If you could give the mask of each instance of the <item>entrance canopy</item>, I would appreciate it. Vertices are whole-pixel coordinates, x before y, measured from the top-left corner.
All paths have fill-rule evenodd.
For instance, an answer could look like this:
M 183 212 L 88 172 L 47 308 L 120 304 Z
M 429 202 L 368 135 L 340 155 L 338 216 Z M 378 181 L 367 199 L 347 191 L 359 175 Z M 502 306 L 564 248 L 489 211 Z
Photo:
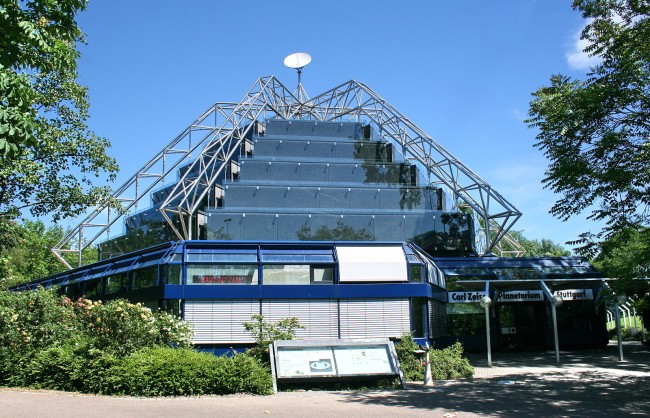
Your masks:
M 600 288 L 607 279 L 599 278 L 590 278 L 580 279 L 571 278 L 567 279 L 550 279 L 536 280 L 532 279 L 524 280 L 458 280 L 457 283 L 465 289 L 477 291 L 484 291 L 488 282 L 490 290 L 498 291 L 537 290 L 541 288 L 542 282 L 546 284 L 551 290 L 555 291 L 569 289 L 585 289 Z

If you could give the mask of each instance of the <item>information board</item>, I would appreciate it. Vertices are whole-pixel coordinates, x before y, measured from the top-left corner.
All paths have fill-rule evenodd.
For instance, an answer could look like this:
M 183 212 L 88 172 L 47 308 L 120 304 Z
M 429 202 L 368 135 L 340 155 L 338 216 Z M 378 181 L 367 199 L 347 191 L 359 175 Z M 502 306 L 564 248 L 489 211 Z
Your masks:
M 337 378 L 348 378 L 352 376 L 375 377 L 399 377 L 405 389 L 403 377 L 393 344 L 389 339 L 371 339 L 357 340 L 338 339 L 334 340 L 298 340 L 276 341 L 270 346 L 273 368 L 274 380 Z

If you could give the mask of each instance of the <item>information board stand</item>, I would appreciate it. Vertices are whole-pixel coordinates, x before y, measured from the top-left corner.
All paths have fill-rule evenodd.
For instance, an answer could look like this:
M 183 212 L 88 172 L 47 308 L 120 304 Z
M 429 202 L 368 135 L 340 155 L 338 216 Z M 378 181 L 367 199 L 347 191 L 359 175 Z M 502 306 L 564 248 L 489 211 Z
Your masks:
M 357 340 L 347 339 L 317 340 L 277 340 L 269 346 L 274 384 L 274 391 L 277 391 L 277 381 L 298 381 L 341 380 L 355 377 L 374 378 L 399 377 L 403 389 L 407 389 L 393 342 L 386 338 L 378 339 L 361 339 Z

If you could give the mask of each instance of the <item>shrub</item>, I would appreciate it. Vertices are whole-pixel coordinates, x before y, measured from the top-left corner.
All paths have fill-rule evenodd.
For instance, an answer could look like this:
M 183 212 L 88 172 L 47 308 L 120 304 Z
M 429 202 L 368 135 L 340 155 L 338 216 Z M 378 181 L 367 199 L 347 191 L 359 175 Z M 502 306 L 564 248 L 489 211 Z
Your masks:
M 622 341 L 641 341 L 642 337 L 642 333 L 636 328 L 622 327 L 621 332 L 621 337 Z M 617 340 L 618 336 L 616 328 L 608 330 L 609 338 L 611 340 Z
M 6 291 L 0 291 L 0 385 L 9 385 L 16 386 L 25 385 L 25 371 L 31 361 L 38 352 L 52 346 L 61 345 L 70 339 L 78 327 L 78 322 L 71 306 L 63 299 L 57 295 L 55 290 L 40 288 L 36 291 L 19 293 Z
M 36 352 L 34 356 L 16 376 L 20 381 L 22 386 L 26 386 L 44 389 L 49 389 L 95 393 L 102 393 L 103 383 L 107 375 L 108 369 L 117 362 L 117 358 L 108 353 L 94 347 L 91 339 L 81 336 L 75 336 L 69 341 L 62 345 L 55 345 Z
M 430 350 L 430 356 L 432 376 L 433 380 L 445 380 L 472 377 L 474 373 L 474 369 L 467 358 L 463 357 L 463 348 L 461 343 L 457 341 L 452 345 L 441 350 Z
M 447 380 L 468 377 L 472 377 L 474 373 L 474 369 L 466 358 L 462 356 L 463 352 L 462 344 L 458 341 L 446 349 L 429 349 L 430 363 L 433 380 Z M 414 351 L 422 348 L 415 342 L 410 335 L 405 335 L 395 346 L 396 350 L 405 379 L 409 381 L 424 380 L 424 357 L 416 355 Z
M 181 396 L 211 394 L 225 394 L 243 392 L 262 394 L 272 393 L 272 377 L 265 368 L 253 358 L 243 355 L 236 355 L 232 357 L 220 357 L 186 348 L 151 347 L 142 349 L 124 358 L 110 370 L 107 388 L 108 393 L 142 396 Z
M 408 381 L 412 381 L 423 380 L 424 376 L 424 366 L 422 362 L 422 357 L 417 355 L 414 350 L 422 349 L 413 339 L 409 334 L 403 336 L 399 342 L 395 344 L 395 348 L 404 377 Z
M 183 347 L 188 347 L 191 342 L 191 328 L 189 324 L 165 312 L 158 312 L 152 313 L 150 309 L 145 307 L 138 303 L 134 304 L 124 300 L 117 300 L 106 302 L 80 299 L 73 304 L 76 313 L 82 322 L 83 331 L 94 340 L 94 346 L 99 349 L 113 353 L 119 356 L 127 355 L 141 348 L 159 345 L 171 345 Z
M 252 315 L 252 321 L 243 323 L 244 328 L 253 335 L 256 343 L 255 347 L 247 350 L 247 354 L 257 359 L 264 364 L 270 364 L 269 346 L 273 341 L 280 340 L 292 340 L 295 336 L 296 330 L 304 328 L 296 317 L 284 318 L 275 322 L 266 322 L 263 315 Z

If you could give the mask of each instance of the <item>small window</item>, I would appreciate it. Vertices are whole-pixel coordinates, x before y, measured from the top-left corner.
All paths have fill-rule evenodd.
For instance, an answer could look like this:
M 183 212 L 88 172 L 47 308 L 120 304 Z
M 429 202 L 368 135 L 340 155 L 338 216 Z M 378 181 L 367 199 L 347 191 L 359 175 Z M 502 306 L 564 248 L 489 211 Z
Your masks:
M 310 265 L 268 265 L 263 267 L 263 283 L 269 285 L 307 285 L 311 283 Z
M 410 306 L 411 326 L 411 335 L 416 338 L 421 338 L 425 337 L 425 324 L 427 313 L 427 302 L 425 298 L 412 298 L 410 302 Z
M 311 280 L 313 284 L 333 284 L 333 267 L 311 267 Z
M 90 298 L 98 296 L 101 294 L 101 283 L 99 279 L 93 279 L 95 280 L 90 280 L 85 283 L 85 285 L 84 296 Z
M 134 290 L 147 288 L 156 286 L 157 282 L 157 267 L 150 267 L 148 268 L 140 269 L 133 271 L 133 282 L 132 289 Z
M 106 283 L 105 294 L 111 294 L 126 290 L 126 285 L 125 274 L 121 274 L 119 275 L 115 275 L 106 277 Z
M 425 282 L 426 274 L 426 270 L 422 264 L 409 264 L 409 282 L 420 283 Z
M 174 264 L 161 267 L 162 282 L 165 284 L 181 284 L 181 265 Z
M 187 278 L 188 284 L 197 285 L 239 284 L 258 284 L 257 265 L 249 264 L 244 265 L 187 265 Z

